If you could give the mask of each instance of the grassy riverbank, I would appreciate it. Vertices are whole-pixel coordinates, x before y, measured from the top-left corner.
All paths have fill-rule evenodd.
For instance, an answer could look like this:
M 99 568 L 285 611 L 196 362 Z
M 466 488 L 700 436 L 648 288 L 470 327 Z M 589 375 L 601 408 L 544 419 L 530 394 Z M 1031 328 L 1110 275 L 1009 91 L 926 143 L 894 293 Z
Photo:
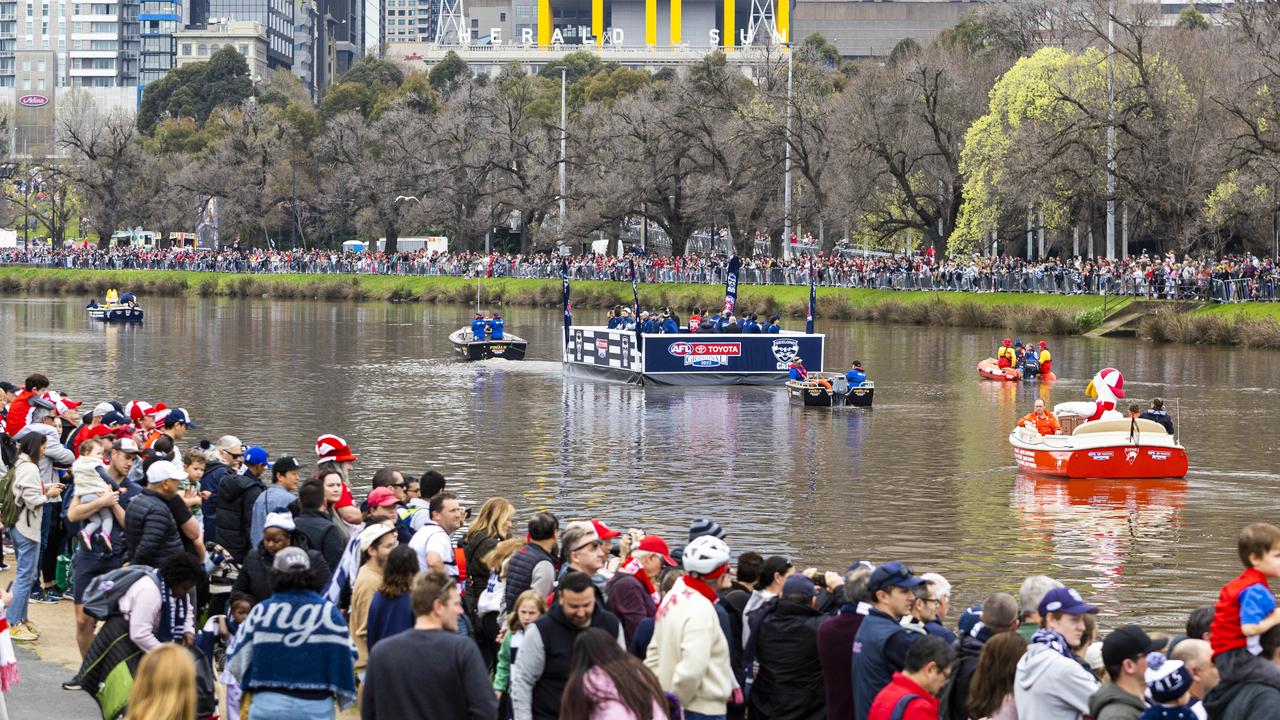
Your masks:
M 109 287 L 131 290 L 143 298 L 188 296 L 410 302 L 473 304 L 478 283 L 485 306 L 507 305 L 557 307 L 561 302 L 558 280 L 494 278 L 481 281 L 460 278 L 353 275 L 260 275 L 148 270 L 111 271 L 0 267 L 0 296 L 51 296 L 102 297 Z M 836 288 L 818 288 L 818 314 L 821 318 L 925 325 L 1003 329 L 1011 333 L 1067 335 L 1086 332 L 1129 303 L 1127 299 L 1014 293 L 946 293 Z M 1152 341 L 1280 349 L 1280 302 L 1205 306 L 1190 312 L 1163 311 L 1141 319 L 1138 335 Z M 719 307 L 724 297 L 719 285 L 669 284 L 641 284 L 641 305 L 648 308 L 671 307 L 685 314 L 692 307 Z M 743 286 L 738 297 L 740 310 L 803 319 L 807 306 L 806 286 Z M 572 304 L 579 309 L 602 309 L 632 303 L 629 282 L 574 281 Z
M 0 296 L 64 295 L 101 298 L 108 288 L 128 289 L 143 298 L 186 296 L 263 297 L 286 299 L 357 300 L 467 304 L 475 301 L 478 281 L 459 278 L 350 275 L 251 275 L 174 271 L 131 270 L 127 271 L 70 270 L 8 267 L 0 269 Z M 969 327 L 1002 328 L 1017 332 L 1065 335 L 1087 331 L 1103 320 L 1103 300 L 1097 297 L 1020 294 L 969 294 L 833 288 L 818 289 L 818 315 L 823 318 Z M 483 305 L 559 306 L 561 289 L 558 280 L 496 278 L 480 282 Z M 717 285 L 669 284 L 641 284 L 641 306 L 651 308 L 670 306 L 684 314 L 692 307 L 718 307 L 723 300 L 723 289 Z M 807 308 L 807 288 L 799 286 L 742 286 L 739 295 L 739 309 L 803 319 Z M 574 281 L 571 300 L 578 309 L 599 309 L 632 303 L 629 282 Z M 1124 303 L 1111 298 L 1106 307 L 1112 312 Z

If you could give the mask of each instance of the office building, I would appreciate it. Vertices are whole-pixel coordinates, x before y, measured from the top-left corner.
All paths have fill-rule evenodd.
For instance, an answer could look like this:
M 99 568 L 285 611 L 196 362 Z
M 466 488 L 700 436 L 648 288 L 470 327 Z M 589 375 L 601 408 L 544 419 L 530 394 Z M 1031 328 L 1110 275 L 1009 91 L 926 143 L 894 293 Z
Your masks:
M 295 0 L 208 0 L 208 16 L 204 18 L 194 18 L 193 28 L 217 22 L 256 22 L 266 30 L 268 43 L 267 61 L 269 68 L 291 69 L 294 51 L 295 21 Z
M 212 22 L 201 28 L 191 28 L 178 32 L 175 37 L 178 48 L 176 63 L 178 67 L 197 62 L 204 62 L 224 47 L 229 46 L 237 50 L 246 60 L 251 78 L 255 83 L 265 79 L 270 67 L 268 34 L 260 24 L 252 21 L 232 21 L 228 22 Z

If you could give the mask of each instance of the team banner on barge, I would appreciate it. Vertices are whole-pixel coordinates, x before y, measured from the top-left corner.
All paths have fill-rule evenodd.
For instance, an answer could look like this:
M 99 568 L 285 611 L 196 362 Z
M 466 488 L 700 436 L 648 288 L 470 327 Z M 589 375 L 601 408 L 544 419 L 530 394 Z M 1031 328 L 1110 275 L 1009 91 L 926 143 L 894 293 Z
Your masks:
M 564 356 L 566 367 L 572 372 L 625 382 L 659 384 L 778 384 L 786 379 L 792 359 L 803 358 L 809 370 L 821 370 L 824 359 L 824 335 L 794 333 L 768 334 L 661 334 L 637 335 L 629 331 L 610 330 L 600 326 L 573 326 Z

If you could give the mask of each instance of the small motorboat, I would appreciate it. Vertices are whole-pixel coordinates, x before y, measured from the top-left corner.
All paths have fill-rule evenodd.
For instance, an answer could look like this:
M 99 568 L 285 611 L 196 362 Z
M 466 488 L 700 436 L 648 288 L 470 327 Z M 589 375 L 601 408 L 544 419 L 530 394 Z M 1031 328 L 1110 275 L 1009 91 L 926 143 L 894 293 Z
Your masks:
M 1017 381 L 1021 379 L 1021 372 L 1015 368 L 1000 368 L 996 359 L 992 358 L 988 358 L 981 361 L 977 364 L 977 372 L 983 377 L 987 379 L 1001 381 Z
M 820 407 L 836 407 L 840 406 L 863 407 L 872 407 L 874 395 L 874 383 L 869 381 L 858 386 L 850 387 L 848 381 L 843 374 L 815 372 L 809 372 L 807 381 L 787 380 L 786 385 L 790 399 L 805 406 Z M 833 386 L 830 390 L 816 381 L 825 378 Z
M 90 319 L 108 322 L 122 322 L 131 323 L 142 322 L 145 311 L 133 304 L 114 304 L 99 306 L 88 306 L 87 311 Z
M 472 334 L 470 328 L 464 327 L 450 334 L 449 340 L 461 358 L 470 361 L 495 358 L 514 360 L 524 360 L 527 348 L 527 341 L 517 336 L 505 333 L 502 339 L 494 339 L 490 337 L 479 337 Z
M 1185 448 L 1161 425 L 1151 420 L 1126 418 L 1097 420 L 1074 425 L 1080 417 L 1058 415 L 1067 435 L 1042 435 L 1033 427 L 1016 427 L 1008 434 L 1016 462 L 1021 470 L 1050 476 L 1077 479 L 1143 479 L 1184 477 L 1189 469 Z

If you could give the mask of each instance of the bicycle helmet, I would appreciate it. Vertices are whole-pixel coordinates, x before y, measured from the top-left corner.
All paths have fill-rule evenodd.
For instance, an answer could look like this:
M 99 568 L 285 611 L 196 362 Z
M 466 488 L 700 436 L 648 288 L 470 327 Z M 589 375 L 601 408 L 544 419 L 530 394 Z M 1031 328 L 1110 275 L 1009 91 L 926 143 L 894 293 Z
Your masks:
M 726 565 L 730 562 L 730 548 L 724 541 L 712 535 L 707 535 L 696 538 L 685 547 L 682 559 L 682 563 L 685 570 L 702 575 L 709 574 Z

